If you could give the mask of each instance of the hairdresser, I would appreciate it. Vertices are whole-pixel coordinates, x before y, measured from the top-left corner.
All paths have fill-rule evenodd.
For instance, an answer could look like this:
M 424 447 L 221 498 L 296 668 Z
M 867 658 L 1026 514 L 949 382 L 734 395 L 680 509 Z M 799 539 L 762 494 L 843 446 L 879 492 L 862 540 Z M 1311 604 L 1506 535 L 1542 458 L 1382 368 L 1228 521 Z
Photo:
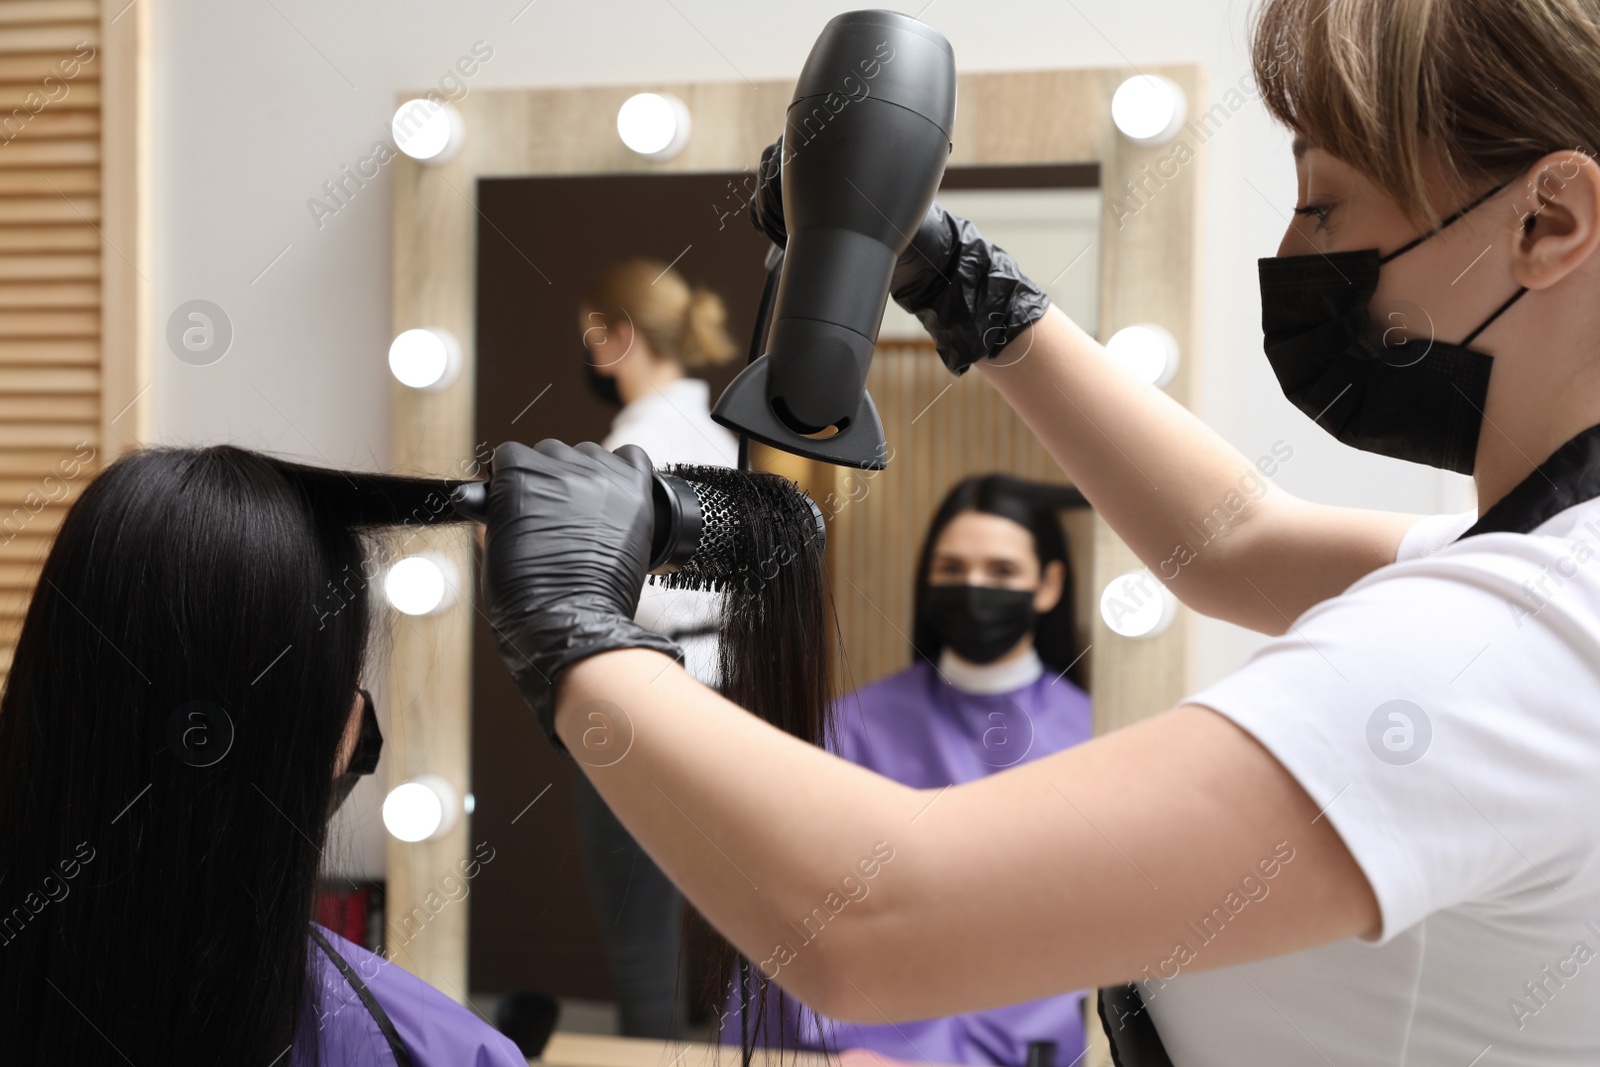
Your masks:
M 1052 754 L 1088 739 L 1093 729 L 1089 696 L 1073 677 L 1083 664 L 1074 631 L 1070 560 L 1057 509 L 1075 501 L 1069 489 L 1000 475 L 968 477 L 950 490 L 932 518 L 917 560 L 911 666 L 842 698 L 835 709 L 831 751 L 912 788 L 938 790 Z M 796 1035 L 801 1048 L 863 1048 L 895 1059 L 1022 1067 L 1034 1042 L 1053 1041 L 1058 1064 L 1074 1063 L 1085 1047 L 1082 991 L 992 1010 L 897 1024 L 858 1024 L 819 1018 L 795 1009 L 783 1027 L 762 1027 L 761 1036 Z M 739 1043 L 743 1012 L 735 994 L 722 1024 L 723 1042 Z M 769 997 L 768 1012 L 794 1007 L 788 998 Z M 857 880 L 863 894 L 871 885 Z
M 693 286 L 668 264 L 637 257 L 614 265 L 597 275 L 584 290 L 579 313 L 586 379 L 596 396 L 618 410 L 603 444 L 608 450 L 631 444 L 644 449 L 656 464 L 736 465 L 738 439 L 710 418 L 708 382 L 688 375 L 729 361 L 737 350 L 725 330 L 726 308 L 717 293 Z M 687 1032 L 685 984 L 680 978 L 683 897 L 642 850 L 581 774 L 575 774 L 575 808 L 583 863 L 619 1009 L 619 1031 L 623 1036 L 681 1040 Z M 641 597 L 634 621 L 670 638 L 684 651 L 686 667 L 697 680 L 717 686 L 719 597 L 709 592 L 649 588 Z
M 826 1016 L 872 1024 L 970 1012 L 1093 986 L 1124 1064 L 1592 1064 L 1600 1061 L 1600 933 L 1600 582 L 1593 537 L 1600 521 L 1600 89 L 1600 5 L 1593 0 L 1264 0 L 1253 27 L 1254 70 L 1267 108 L 1294 133 L 1299 200 L 1276 255 L 1259 263 L 1266 357 L 1289 401 L 1352 448 L 1473 475 L 1477 514 L 1434 519 L 1314 504 L 1273 487 L 1171 578 L 1172 592 L 1200 611 L 1272 636 L 1240 670 L 1129 727 L 947 791 L 913 789 L 782 734 L 691 679 L 662 640 L 631 623 L 652 521 L 644 470 L 595 446 L 505 446 L 496 453 L 485 569 L 488 614 L 507 629 L 506 658 L 557 745 L 580 746 L 584 707 L 601 700 L 625 712 L 633 734 L 626 759 L 584 772 L 687 897 L 751 959 L 768 959 L 789 923 L 882 841 L 894 856 L 830 934 L 784 959 L 777 982 Z M 954 372 L 975 366 L 1014 406 L 1097 510 L 1153 571 L 1252 463 L 1177 402 L 1116 370 L 1100 347 L 968 224 L 935 210 L 902 257 L 893 297 L 919 314 Z M 780 189 L 772 182 L 758 200 L 770 234 Z M 534 494 L 564 514 L 522 506 Z

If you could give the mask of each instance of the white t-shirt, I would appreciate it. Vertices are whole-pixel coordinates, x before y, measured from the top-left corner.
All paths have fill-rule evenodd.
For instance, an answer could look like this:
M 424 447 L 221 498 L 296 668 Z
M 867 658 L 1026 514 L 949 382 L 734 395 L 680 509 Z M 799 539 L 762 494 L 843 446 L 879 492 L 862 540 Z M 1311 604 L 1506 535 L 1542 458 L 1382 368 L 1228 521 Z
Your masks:
M 734 434 L 711 419 L 709 384 L 700 379 L 680 378 L 636 399 L 620 409 L 602 446 L 610 451 L 624 444 L 633 444 L 643 448 L 658 468 L 673 463 L 734 467 L 737 463 L 738 440 Z
M 710 466 L 737 466 L 738 437 L 710 419 L 709 384 L 701 379 L 680 378 L 624 406 L 614 418 L 611 429 L 601 446 L 611 451 L 627 443 L 642 447 L 658 469 L 677 463 Z M 671 635 L 684 650 L 686 670 L 701 682 L 714 686 L 719 682 L 717 637 L 705 631 L 720 621 L 721 595 L 689 590 L 667 590 L 649 582 L 645 583 L 635 621 L 656 632 Z
M 1397 551 L 1397 563 L 1432 554 L 1455 540 L 1476 522 L 1479 513 L 1475 510 L 1462 513 L 1433 515 L 1427 516 L 1414 523 L 1403 537 Z
M 1398 559 L 1302 614 L 1287 635 L 1268 641 L 1238 672 L 1186 698 L 1220 712 L 1252 734 L 1292 773 L 1335 827 L 1368 879 L 1380 905 L 1383 929 L 1376 943 L 1354 938 L 1275 958 L 1209 971 L 1190 970 L 1145 993 L 1151 1014 L 1176 1067 L 1263 1065 L 1470 1067 L 1600 1064 L 1600 528 L 1600 499 L 1567 508 L 1528 534 L 1486 533 L 1448 544 L 1442 532 L 1470 526 L 1470 516 L 1434 516 L 1404 542 Z

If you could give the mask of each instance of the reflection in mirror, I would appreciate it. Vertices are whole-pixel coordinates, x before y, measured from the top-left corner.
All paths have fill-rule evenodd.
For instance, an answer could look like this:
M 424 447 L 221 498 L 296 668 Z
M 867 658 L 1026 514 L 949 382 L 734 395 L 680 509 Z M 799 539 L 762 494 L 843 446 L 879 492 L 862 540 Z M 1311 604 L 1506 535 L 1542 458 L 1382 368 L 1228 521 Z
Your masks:
M 1062 475 L 1039 442 L 979 372 L 951 378 L 918 321 L 890 302 L 868 382 L 884 422 L 892 458 L 886 471 L 868 472 L 812 467 L 810 487 L 831 519 L 830 545 L 837 603 L 852 683 L 866 684 L 901 668 L 908 662 L 914 577 L 902 555 L 912 551 L 945 491 L 965 477 L 997 471 L 1044 482 L 1062 482 Z M 1054 303 L 1092 335 L 1098 327 L 1101 197 L 1096 166 L 955 167 L 948 170 L 937 200 L 948 210 L 971 220 L 986 237 L 1012 254 L 1022 271 L 1046 289 Z M 1067 518 L 1083 535 L 1069 537 L 1080 599 L 1079 626 L 1086 634 L 1090 618 L 1087 598 L 1092 525 L 1087 511 Z
M 762 264 L 771 242 L 751 227 L 744 211 L 751 175 L 737 171 L 717 173 L 592 174 L 482 179 L 477 186 L 475 439 L 481 442 L 559 440 L 639 443 L 654 460 L 733 465 L 737 445 L 704 411 L 744 362 L 766 273 Z M 684 909 L 680 895 L 609 813 L 573 762 L 553 754 L 503 666 L 481 615 L 473 633 L 472 772 L 476 839 L 513 842 L 472 883 L 469 961 L 470 991 L 496 998 L 519 990 L 561 998 L 560 1029 L 659 1037 L 681 1036 L 708 1025 L 710 1000 L 695 998 L 704 961 L 682 958 Z M 650 586 L 642 606 L 645 625 L 673 632 L 698 667 L 715 659 L 715 639 L 702 631 L 711 611 L 692 594 L 667 596 Z
M 1085 331 L 1097 336 L 1100 207 L 1101 199 L 1098 188 L 1069 187 L 1040 189 L 944 189 L 937 196 L 944 209 L 971 220 L 985 236 L 1011 254 L 1023 272 L 1042 286 L 1057 305 Z M 886 309 L 879 343 L 897 340 L 925 341 L 927 335 L 918 322 L 891 301 Z M 951 176 L 959 176 L 972 168 L 956 169 Z

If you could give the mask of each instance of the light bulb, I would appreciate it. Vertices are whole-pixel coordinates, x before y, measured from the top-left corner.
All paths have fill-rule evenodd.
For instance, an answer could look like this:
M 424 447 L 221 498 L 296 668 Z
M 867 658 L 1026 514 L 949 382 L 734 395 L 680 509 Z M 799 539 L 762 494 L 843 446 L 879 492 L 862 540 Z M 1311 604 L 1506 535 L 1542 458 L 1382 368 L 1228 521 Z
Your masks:
M 404 614 L 415 616 L 427 615 L 438 611 L 447 604 L 451 593 L 453 568 L 448 560 L 428 554 L 404 557 L 392 565 L 384 579 L 384 592 L 391 605 Z
M 691 122 L 687 107 L 680 99 L 669 94 L 641 93 L 628 98 L 619 109 L 617 116 L 617 131 L 624 144 L 633 151 L 648 158 L 659 161 L 672 158 L 685 146 L 690 133 Z
M 1178 363 L 1178 348 L 1176 340 L 1169 331 L 1156 324 L 1135 324 L 1117 331 L 1106 344 L 1106 351 L 1116 365 L 1133 376 L 1158 387 L 1164 387 L 1174 377 Z
M 1163 632 L 1171 624 L 1176 612 L 1176 599 L 1149 569 L 1144 569 L 1125 573 L 1112 580 L 1101 593 L 1100 612 L 1107 626 L 1121 636 L 1133 638 L 1152 638 Z
M 451 333 L 441 329 L 414 328 L 402 332 L 392 341 L 388 355 L 389 366 L 394 377 L 403 384 L 422 391 L 436 392 L 446 388 L 456 380 L 462 363 L 459 343 Z
M 1115 92 L 1112 101 L 1112 117 L 1117 128 L 1133 142 L 1143 145 L 1159 145 L 1171 141 L 1186 120 L 1186 98 L 1180 86 L 1171 79 L 1160 75 L 1137 75 L 1124 81 Z
M 404 103 L 396 111 L 391 121 L 391 132 L 397 148 L 407 156 L 429 165 L 442 165 L 454 157 L 463 145 L 465 128 L 461 113 L 451 103 L 423 98 L 415 98 Z
M 387 830 L 398 840 L 413 843 L 442 837 L 454 826 L 459 808 L 455 790 L 446 780 L 436 775 L 424 774 L 403 783 L 389 792 L 382 805 L 382 819 Z

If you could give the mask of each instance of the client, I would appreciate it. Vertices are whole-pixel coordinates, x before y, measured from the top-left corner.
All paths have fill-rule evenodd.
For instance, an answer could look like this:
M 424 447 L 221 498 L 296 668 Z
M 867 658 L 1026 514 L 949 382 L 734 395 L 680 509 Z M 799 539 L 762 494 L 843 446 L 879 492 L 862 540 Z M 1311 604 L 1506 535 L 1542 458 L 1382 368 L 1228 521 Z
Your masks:
M 361 772 L 371 773 L 382 737 L 362 684 L 371 619 L 368 591 L 383 549 L 363 536 L 380 528 L 448 521 L 451 482 L 307 468 L 236 447 L 130 452 L 99 475 L 68 513 L 49 553 L 20 634 L 0 711 L 0 1022 L 8 1064 L 173 1063 L 354 1065 L 381 1062 L 524 1067 L 517 1047 L 456 1003 L 403 970 L 310 922 L 330 815 Z
M 937 789 L 974 780 L 1087 741 L 1093 732 L 1089 697 L 1073 678 L 1080 665 L 1072 620 L 1073 597 L 1067 543 L 1055 510 L 1074 498 L 1069 489 L 997 475 L 968 478 L 950 490 L 930 523 L 918 560 L 911 666 L 843 698 L 834 709 L 832 752 L 913 788 Z M 902 1060 L 1023 1067 L 1032 1041 L 1054 1041 L 1060 1063 L 1075 1063 L 1084 1050 L 1084 993 L 1080 991 L 986 1011 L 896 1024 L 854 1024 L 819 1017 L 790 998 L 781 1028 L 757 1025 L 758 1044 L 822 1050 L 861 1048 Z M 722 1041 L 740 1043 L 748 1031 L 736 991 L 723 1021 Z M 861 893 L 870 892 L 870 883 L 856 879 Z M 768 1019 L 779 1014 L 770 1002 Z

